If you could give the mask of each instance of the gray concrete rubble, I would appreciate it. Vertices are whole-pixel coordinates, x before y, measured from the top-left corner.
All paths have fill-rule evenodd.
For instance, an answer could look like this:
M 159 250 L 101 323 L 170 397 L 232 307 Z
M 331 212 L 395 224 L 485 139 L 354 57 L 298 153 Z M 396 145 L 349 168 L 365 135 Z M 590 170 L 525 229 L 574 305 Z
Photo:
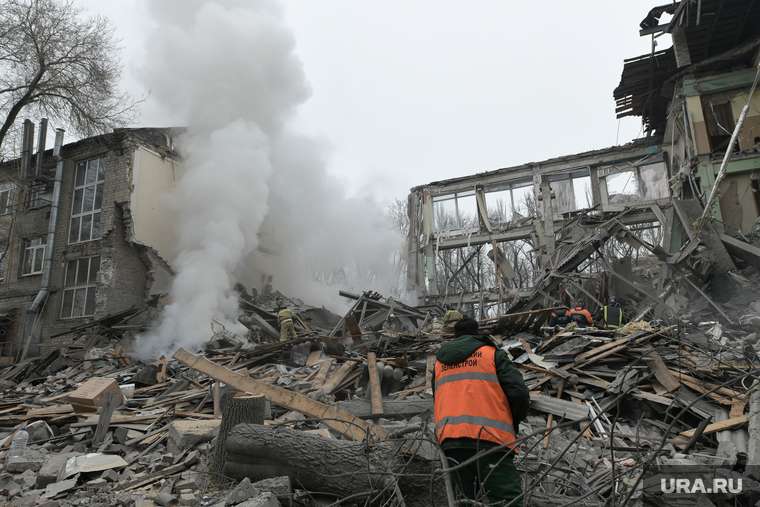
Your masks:
M 15 182 L 19 169 L 12 160 L 0 164 L 12 177 L 0 191 L 1 221 L 21 228 L 4 238 L 0 292 L 0 339 L 11 351 L 0 365 L 0 505 L 14 507 L 191 507 L 402 506 L 465 505 L 454 495 L 435 427 L 434 376 L 437 352 L 453 338 L 457 317 L 477 319 L 479 334 L 508 357 L 530 391 L 531 409 L 517 427 L 516 457 L 527 507 L 570 504 L 582 507 L 683 504 L 648 488 L 675 467 L 710 471 L 716 478 L 745 481 L 746 489 L 729 498 L 699 495 L 698 505 L 760 505 L 760 183 L 760 93 L 753 92 L 760 77 L 760 5 L 752 0 L 680 0 L 653 7 L 640 26 L 642 35 L 671 35 L 673 46 L 627 60 L 615 95 L 618 116 L 641 115 L 647 136 L 627 144 L 416 186 L 398 210 L 406 241 L 400 256 L 405 284 L 384 295 L 371 286 L 360 292 L 337 291 L 346 309 L 341 314 L 277 291 L 277 282 L 262 270 L 258 289 L 235 285 L 240 326 L 209 322 L 205 342 L 146 359 L 138 336 L 155 324 L 170 301 L 171 270 L 168 262 L 134 236 L 136 215 L 129 206 L 114 212 L 110 172 L 105 189 L 102 239 L 32 246 L 32 227 L 43 227 L 47 204 L 32 207 Z M 75 143 L 96 150 L 104 167 L 134 167 L 133 149 L 155 135 L 160 143 L 140 157 L 166 159 L 170 133 L 119 132 Z M 37 272 L 25 271 L 43 251 L 54 282 L 31 301 Z M 292 312 L 294 335 L 280 342 L 279 300 Z M 558 325 L 570 306 L 583 307 L 595 317 Z M 34 201 L 40 205 L 48 176 L 35 175 Z M 119 293 L 134 270 L 136 294 L 122 300 Z M 90 273 L 85 287 L 68 280 Z M 22 162 L 28 166 L 33 155 L 28 145 Z M 133 185 L 132 173 L 120 183 Z
M 406 471 L 396 469 L 392 459 L 380 459 L 372 473 L 391 472 L 396 482 L 375 481 L 366 494 L 390 498 L 403 497 L 410 506 L 446 502 L 440 467 L 441 455 L 433 431 L 433 391 L 429 375 L 439 346 L 453 337 L 439 328 L 423 331 L 424 319 L 391 336 L 364 330 L 352 334 L 352 309 L 331 328 L 313 328 L 312 335 L 285 343 L 256 339 L 245 344 L 222 336 L 213 338 L 200 356 L 179 350 L 173 358 L 142 362 L 125 349 L 107 348 L 96 353 L 97 360 L 78 362 L 76 348 L 59 355 L 72 363 L 41 378 L 3 383 L 3 400 L 9 409 L 1 442 L 5 449 L 24 424 L 33 437 L 21 457 L 5 456 L 0 473 L 0 502 L 30 506 L 53 502 L 66 507 L 101 499 L 110 505 L 182 505 L 193 506 L 296 505 L 317 492 L 304 489 L 310 449 L 320 449 L 320 455 L 347 451 L 340 445 L 363 439 L 366 431 L 379 440 L 373 452 L 381 452 L 382 445 L 401 441 Z M 601 505 L 614 496 L 638 498 L 636 481 L 646 467 L 681 465 L 719 466 L 738 471 L 757 461 L 759 387 L 752 382 L 760 362 L 747 351 L 755 348 L 759 329 L 750 321 L 745 324 L 706 320 L 707 324 L 690 325 L 690 315 L 678 323 L 639 321 L 619 329 L 574 328 L 511 332 L 531 311 L 485 319 L 480 326 L 509 355 L 531 391 L 532 407 L 518 429 L 520 452 L 515 461 L 522 472 L 528 506 L 565 501 L 585 495 L 581 505 Z M 290 463 L 281 461 L 289 452 L 270 457 L 266 448 L 228 443 L 226 463 L 215 469 L 218 435 L 226 416 L 241 424 L 254 420 L 295 430 L 304 437 L 301 454 Z M 135 387 L 109 411 L 100 387 L 114 385 Z M 149 364 L 156 379 L 154 383 L 134 380 Z M 265 396 L 256 413 L 246 413 L 247 399 Z M 420 469 L 431 476 L 424 487 L 412 484 Z M 89 395 L 103 405 L 96 413 L 86 410 Z M 317 473 L 340 477 L 327 461 Z M 67 395 L 77 390 L 78 406 L 67 403 Z M 249 298 L 244 305 L 264 308 L 260 299 Z M 375 293 L 356 298 L 382 304 Z M 328 480 L 317 494 L 329 494 L 331 487 Z M 386 382 L 398 370 L 401 374 L 393 386 Z M 335 419 L 353 421 L 349 431 Z M 292 361 L 294 347 L 305 360 Z M 262 460 L 270 465 L 262 469 L 250 465 Z M 746 306 L 760 308 L 760 297 Z M 83 393 L 81 386 L 86 383 L 94 389 Z M 318 416 L 328 410 L 334 417 Z

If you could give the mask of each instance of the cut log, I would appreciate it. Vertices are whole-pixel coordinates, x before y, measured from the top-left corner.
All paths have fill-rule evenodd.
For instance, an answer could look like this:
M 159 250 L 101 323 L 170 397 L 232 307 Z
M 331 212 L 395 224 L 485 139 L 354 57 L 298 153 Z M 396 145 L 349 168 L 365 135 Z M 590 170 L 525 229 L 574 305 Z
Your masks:
M 224 394 L 222 402 L 224 406 L 221 425 L 210 464 L 211 471 L 222 475 L 226 458 L 225 444 L 229 434 L 236 425 L 243 424 L 263 425 L 266 402 L 264 396 L 236 396 L 237 392 L 229 391 Z M 212 480 L 225 480 L 221 475 L 215 475 Z
M 353 504 L 366 504 L 359 499 L 372 498 L 379 505 L 393 495 L 397 484 L 398 490 L 406 505 L 413 506 L 448 505 L 443 477 L 440 471 L 440 461 L 436 458 L 429 459 L 418 455 L 409 456 L 408 440 L 402 439 L 376 442 L 369 446 L 364 443 L 330 439 L 287 428 L 275 428 L 257 425 L 238 425 L 232 431 L 226 441 L 227 459 L 223 474 L 236 479 L 250 478 L 251 482 L 287 475 L 293 483 L 306 490 L 332 494 L 342 498 L 355 495 Z M 543 507 L 547 505 L 563 505 L 572 500 L 577 507 L 601 507 L 601 503 L 588 498 L 580 499 L 534 491 L 530 492 L 526 505 L 530 507 Z
M 365 493 L 372 497 L 383 493 L 386 498 L 393 494 L 396 486 L 396 473 L 401 473 L 397 484 L 408 505 L 420 504 L 413 499 L 425 500 L 430 506 L 431 494 L 436 500 L 434 505 L 445 505 L 446 501 L 441 475 L 433 482 L 430 478 L 431 469 L 438 468 L 436 463 L 418 456 L 412 459 L 403 448 L 405 440 L 376 442 L 369 446 L 364 443 L 330 439 L 287 428 L 243 424 L 235 427 L 228 436 L 226 444 L 227 458 L 223 474 L 236 479 L 250 478 L 252 482 L 285 475 L 289 476 L 294 484 L 300 484 L 303 489 L 328 493 L 343 497 Z M 417 474 L 422 476 L 410 477 Z

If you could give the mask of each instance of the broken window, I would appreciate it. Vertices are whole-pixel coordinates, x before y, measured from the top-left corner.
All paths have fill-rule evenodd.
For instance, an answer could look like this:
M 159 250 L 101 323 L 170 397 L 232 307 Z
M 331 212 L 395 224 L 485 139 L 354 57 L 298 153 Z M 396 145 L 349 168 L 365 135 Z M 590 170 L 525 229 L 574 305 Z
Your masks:
M 734 119 L 731 102 L 727 99 L 716 101 L 714 97 L 702 97 L 702 104 L 705 122 L 710 140 L 711 150 L 716 151 L 726 147 L 735 127 Z
M 30 275 L 34 275 L 42 273 L 47 237 L 35 238 L 37 239 L 28 240 L 25 249 L 22 272 L 22 276 Z
M 95 315 L 96 276 L 100 268 L 101 256 L 93 257 L 80 259 L 67 262 L 64 286 L 63 299 L 61 314 L 61 319 L 75 318 Z
M 590 171 L 587 169 L 568 173 L 548 175 L 547 178 L 555 195 L 555 200 L 553 204 L 553 208 L 555 212 L 560 213 L 584 209 L 592 207 L 593 197 L 591 186 Z
M 495 223 L 506 223 L 513 220 L 515 211 L 523 216 L 529 216 L 533 215 L 534 205 L 533 184 L 531 178 L 526 179 L 502 183 L 490 186 L 485 189 L 489 220 Z
M 615 166 L 598 169 L 598 175 L 606 188 L 607 202 L 611 204 L 622 204 L 631 202 L 655 200 L 669 197 L 669 188 L 667 168 L 665 163 L 661 157 L 645 165 L 623 167 Z
M 100 214 L 103 193 L 106 157 L 101 157 L 96 159 L 78 163 L 77 166 L 70 227 L 69 243 L 75 243 L 88 241 L 100 238 Z
M 474 189 L 440 196 L 433 196 L 435 232 L 465 229 L 473 227 L 477 224 L 477 203 Z

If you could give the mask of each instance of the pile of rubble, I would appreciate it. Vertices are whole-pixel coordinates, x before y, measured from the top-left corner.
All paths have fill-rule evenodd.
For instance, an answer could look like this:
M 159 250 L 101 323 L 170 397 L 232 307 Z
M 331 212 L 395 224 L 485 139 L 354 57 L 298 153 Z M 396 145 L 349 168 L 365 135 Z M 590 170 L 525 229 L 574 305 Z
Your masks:
M 280 343 L 273 309 L 278 293 L 253 298 L 241 292 L 242 321 L 251 333 L 239 337 L 219 328 L 200 351 L 175 350 L 172 357 L 141 363 L 132 352 L 132 333 L 149 325 L 151 310 L 112 316 L 85 330 L 79 341 L 0 371 L 2 448 L 6 455 L 0 470 L 0 503 L 13 506 L 130 505 L 307 505 L 350 504 L 449 505 L 441 452 L 433 433 L 431 375 L 437 349 L 452 336 L 433 323 L 444 311 L 438 307 L 411 307 L 370 292 L 361 295 L 341 294 L 355 302 L 343 318 L 290 298 L 286 304 L 296 312 L 298 339 Z M 754 383 L 759 361 L 755 349 L 759 319 L 744 319 L 745 324 L 637 322 L 617 330 L 545 327 L 552 308 L 512 313 L 481 321 L 481 331 L 510 353 L 531 391 L 531 412 L 519 431 L 520 454 L 515 462 L 522 473 L 527 505 L 595 505 L 641 498 L 644 481 L 662 466 L 677 464 L 723 465 L 731 475 L 758 461 L 760 395 Z M 27 431 L 30 443 L 19 457 L 7 453 L 16 433 Z M 747 313 L 760 314 L 760 302 L 754 302 Z M 382 327 L 393 312 L 396 328 Z

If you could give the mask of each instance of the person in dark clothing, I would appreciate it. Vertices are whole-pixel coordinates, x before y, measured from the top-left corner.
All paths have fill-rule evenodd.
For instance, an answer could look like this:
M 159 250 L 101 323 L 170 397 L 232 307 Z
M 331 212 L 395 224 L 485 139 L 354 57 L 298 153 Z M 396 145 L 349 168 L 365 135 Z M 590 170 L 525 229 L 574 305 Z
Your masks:
M 436 433 L 451 467 L 464 462 L 485 450 L 507 445 L 500 451 L 476 460 L 472 463 L 453 472 L 452 476 L 459 494 L 471 500 L 486 501 L 491 504 L 503 505 L 522 496 L 519 472 L 513 463 L 514 445 L 508 445 L 515 441 L 520 422 L 527 416 L 530 400 L 529 392 L 521 374 L 509 359 L 507 353 L 496 346 L 490 338 L 478 335 L 478 324 L 474 319 L 464 318 L 455 324 L 455 339 L 444 344 L 437 353 L 433 380 Z M 522 506 L 523 502 L 519 500 L 512 505 Z
M 585 309 L 585 302 L 582 298 L 575 301 L 575 305 L 571 312 L 571 317 L 574 322 L 576 322 L 579 328 L 585 328 L 589 326 L 593 326 L 594 321 L 589 311 Z
M 564 327 L 568 325 L 572 320 L 570 313 L 570 310 L 565 307 L 564 306 L 561 301 L 558 300 L 554 302 L 554 307 L 563 307 L 561 308 L 556 308 L 552 314 L 548 322 L 548 326 L 552 327 L 557 326 Z
M 594 317 L 599 327 L 605 327 L 615 329 L 620 327 L 629 321 L 620 307 L 616 297 L 612 296 L 609 300 L 608 305 L 604 306 L 598 310 Z

